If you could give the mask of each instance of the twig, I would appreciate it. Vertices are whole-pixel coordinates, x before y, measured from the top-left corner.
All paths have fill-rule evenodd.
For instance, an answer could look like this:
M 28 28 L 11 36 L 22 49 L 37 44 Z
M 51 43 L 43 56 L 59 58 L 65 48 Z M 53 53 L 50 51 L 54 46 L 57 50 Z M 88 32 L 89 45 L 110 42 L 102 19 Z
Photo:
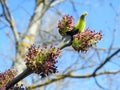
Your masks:
M 26 69 L 20 74 L 11 81 L 6 85 L 6 90 L 10 90 L 8 89 L 13 86 L 18 82 L 29 75 L 33 73 L 34 72 L 30 69 L 28 68 Z
M 19 35 L 16 28 L 15 23 L 9 8 L 7 4 L 6 0 L 1 0 L 2 10 L 3 8 L 3 14 L 6 20 L 7 22 L 8 20 L 9 25 L 11 28 L 13 32 L 15 38 L 16 44 L 18 44 L 19 36 Z
M 63 74 L 56 76 L 56 78 L 49 80 L 46 81 L 41 83 L 42 84 L 37 85 L 33 85 L 32 87 L 32 85 L 27 87 L 30 89 L 33 89 L 39 87 L 43 87 L 41 86 L 47 85 L 51 83 L 53 83 L 60 80 L 67 78 L 88 78 L 93 77 L 93 76 L 92 72 L 91 74 L 89 73 L 82 75 L 74 75 L 69 72 L 65 74 Z M 97 76 L 105 74 L 115 74 L 120 72 L 120 70 L 115 70 L 117 71 L 106 71 L 100 72 L 95 74 L 95 76 Z
M 100 88 L 104 90 L 109 90 L 105 88 L 101 85 L 99 83 L 96 78 L 95 76 L 94 78 L 95 82 L 99 88 Z
M 94 70 L 93 75 L 94 77 L 96 73 L 96 72 L 104 66 L 107 62 L 111 60 L 112 56 L 113 57 L 120 52 L 120 49 L 119 49 L 113 53 L 104 60 L 104 62 L 103 62 Z
M 65 35 L 59 45 L 56 46 L 61 49 L 62 49 L 66 47 L 71 45 L 71 43 L 72 37 L 70 35 L 66 35 L 66 37 Z

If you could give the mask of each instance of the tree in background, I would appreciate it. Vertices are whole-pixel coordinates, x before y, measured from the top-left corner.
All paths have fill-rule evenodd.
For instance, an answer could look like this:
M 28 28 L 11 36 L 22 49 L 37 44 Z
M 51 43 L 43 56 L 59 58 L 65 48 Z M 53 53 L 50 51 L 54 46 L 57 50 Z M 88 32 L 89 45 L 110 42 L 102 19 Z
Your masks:
M 115 46 L 118 45 L 118 47 L 120 43 L 118 43 L 114 42 L 120 38 L 115 38 L 118 36 L 114 34 L 117 32 L 118 34 L 117 25 L 119 25 L 118 19 L 119 21 L 119 11 L 117 12 L 112 3 L 109 2 L 108 5 L 110 6 L 111 10 L 115 11 L 114 13 L 116 16 L 115 20 L 116 20 L 115 24 L 116 26 L 110 32 L 111 26 L 110 28 L 108 34 L 109 32 L 109 38 L 111 34 L 113 37 L 108 40 L 108 37 L 106 39 L 110 42 L 106 43 L 104 40 L 100 47 L 94 47 L 88 51 L 89 52 L 83 54 L 80 52 L 78 53 L 74 51 L 71 47 L 65 48 L 62 55 L 63 55 L 58 62 L 58 67 L 59 73 L 50 76 L 43 79 L 37 75 L 33 75 L 29 78 L 32 80 L 27 80 L 23 82 L 22 83 L 27 87 L 32 88 L 36 88 L 45 87 L 47 84 L 49 88 L 52 85 L 54 85 L 53 89 L 59 89 L 59 90 L 63 89 L 67 89 L 74 88 L 79 90 L 80 88 L 89 90 L 89 87 L 93 89 L 98 88 L 115 90 L 113 89 L 119 89 L 119 81 L 120 82 L 118 78 L 120 70 L 119 67 L 120 66 L 119 61 L 119 54 L 120 48 Z M 79 16 L 78 14 L 78 10 L 80 10 L 77 5 L 83 5 L 81 4 L 90 5 L 87 1 L 82 2 L 75 0 L 40 0 L 30 1 L 33 5 L 34 3 L 34 8 L 32 16 L 31 16 L 30 12 L 32 12 L 31 7 L 27 7 L 27 9 L 26 9 L 21 5 L 24 2 L 20 3 L 16 9 L 12 10 L 9 6 L 12 6 L 5 0 L 1 0 L 1 17 L 0 15 L 1 27 L 2 27 L 0 32 L 3 32 L 4 29 L 9 29 L 12 31 L 6 33 L 6 37 L 9 37 L 10 43 L 12 45 L 12 49 L 14 49 L 14 51 L 10 51 L 9 57 L 5 56 L 5 58 L 9 58 L 10 59 L 12 63 L 12 67 L 14 67 L 17 71 L 17 75 L 18 75 L 23 72 L 26 67 L 24 62 L 26 53 L 28 49 L 32 44 L 39 43 L 43 46 L 50 46 L 51 44 L 55 45 L 61 42 L 61 37 L 58 33 L 56 29 L 58 21 L 58 17 L 60 16 L 62 17 L 64 11 L 60 10 L 60 8 L 67 8 L 69 9 L 66 4 L 67 2 L 71 5 L 73 12 L 72 10 L 73 15 Z M 28 23 L 27 28 L 23 29 L 24 28 L 19 28 L 19 24 L 15 23 L 16 19 L 20 17 L 19 16 L 20 15 L 14 15 L 14 11 L 15 13 L 20 7 L 24 11 L 23 18 L 25 13 L 28 15 L 29 19 Z M 77 38 L 72 42 L 76 42 L 76 41 L 80 35 L 75 35 L 74 38 Z M 90 84 L 82 86 L 83 82 L 86 83 L 89 81 Z M 75 43 L 71 45 L 76 49 L 76 43 Z M 106 32 L 105 31 L 107 30 L 102 30 L 102 31 L 107 37 Z M 103 21 L 105 20 L 103 19 L 107 16 L 105 13 L 103 18 L 102 16 Z M 25 19 L 21 18 L 19 19 L 21 20 L 20 24 L 22 24 L 21 22 Z M 31 81 L 31 86 L 27 83 Z M 104 3 L 105 2 L 101 0 L 100 3 Z M 93 22 L 95 18 L 92 17 Z M 10 58 L 10 56 L 12 56 L 15 58 Z M 93 79 L 90 82 L 89 79 Z M 77 84 L 74 84 L 74 82 L 77 82 Z M 78 82 L 80 86 L 77 86 Z M 27 0 L 25 2 L 29 3 Z M 95 79 L 95 84 L 93 83 L 94 81 Z M 64 5 L 61 7 L 61 4 Z M 83 79 L 83 78 L 87 78 L 88 79 Z M 2 43 L 4 43 L 3 41 L 2 39 Z M 2 60 L 1 58 L 1 62 L 3 62 Z M 45 89 L 47 88 L 43 88 L 41 89 Z M 19 17 L 15 18 L 17 16 Z M 101 29 L 101 27 L 98 28 Z M 9 0 L 7 1 L 10 2 Z M 88 35 L 89 36 L 92 34 Z

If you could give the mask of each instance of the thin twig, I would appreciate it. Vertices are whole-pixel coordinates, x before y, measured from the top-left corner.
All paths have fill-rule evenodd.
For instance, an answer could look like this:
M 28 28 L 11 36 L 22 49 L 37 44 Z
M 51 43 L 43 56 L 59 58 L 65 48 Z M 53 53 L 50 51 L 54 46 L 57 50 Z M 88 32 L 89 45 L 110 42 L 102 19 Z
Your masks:
M 50 84 L 63 79 L 68 78 L 88 78 L 93 77 L 93 76 L 92 72 L 91 74 L 89 73 L 82 75 L 74 75 L 69 72 L 65 74 L 63 74 L 56 76 L 56 78 L 51 79 L 41 83 L 42 84 L 36 85 L 32 85 L 27 87 L 27 88 L 32 89 L 39 87 L 43 87 L 42 86 Z M 95 76 L 97 76 L 105 74 L 116 74 L 120 72 L 120 70 L 115 70 L 117 71 L 106 71 L 100 72 L 95 74 Z
M 111 60 L 112 56 L 113 57 L 120 52 L 120 49 L 119 49 L 113 53 L 104 60 L 104 62 L 103 62 L 94 70 L 93 75 L 94 77 L 96 73 L 96 72 L 104 66 L 107 62 Z
M 95 82 L 99 88 L 100 88 L 104 90 L 109 90 L 105 88 L 101 85 L 99 83 L 96 78 L 95 76 L 94 78 Z
M 6 0 L 1 0 L 2 10 L 3 8 L 3 14 L 6 20 L 8 21 L 9 25 L 11 28 L 14 35 L 16 44 L 18 44 L 19 36 L 19 35 L 16 28 L 15 23 L 9 8 L 7 4 Z

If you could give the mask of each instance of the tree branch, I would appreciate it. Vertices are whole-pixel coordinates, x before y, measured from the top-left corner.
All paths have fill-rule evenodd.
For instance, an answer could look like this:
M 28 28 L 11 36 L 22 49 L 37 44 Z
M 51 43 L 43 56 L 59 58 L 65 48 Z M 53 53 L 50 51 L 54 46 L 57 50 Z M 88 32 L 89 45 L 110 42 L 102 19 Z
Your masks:
M 119 49 L 113 53 L 104 60 L 104 62 L 103 62 L 94 70 L 93 75 L 94 77 L 96 73 L 96 72 L 104 66 L 107 62 L 111 60 L 112 56 L 113 57 L 120 52 L 120 49 Z
M 93 76 L 92 72 L 91 74 L 89 73 L 82 75 L 73 75 L 72 73 L 68 72 L 67 74 L 63 74 L 56 76 L 56 78 L 49 80 L 46 81 L 38 85 L 33 85 L 26 87 L 29 89 L 33 89 L 39 87 L 43 87 L 41 86 L 47 85 L 60 80 L 67 78 L 88 78 L 93 77 Z M 116 74 L 120 72 L 120 70 L 115 70 L 117 71 L 106 71 L 100 72 L 95 74 L 95 76 L 97 76 L 105 74 Z
M 61 3 L 62 2 L 66 0 L 57 0 L 53 2 L 52 2 L 50 6 L 52 7 L 56 5 L 57 4 Z
M 29 75 L 33 73 L 34 72 L 30 69 L 28 68 L 26 69 L 20 74 L 11 81 L 7 83 L 9 84 L 6 85 L 6 90 L 10 90 L 8 89 L 13 86 L 18 82 Z
M 66 47 L 71 45 L 72 43 L 71 44 L 72 40 L 72 37 L 69 35 L 65 35 L 67 36 L 64 36 L 62 40 L 57 46 L 58 48 L 62 49 Z
M 7 4 L 6 0 L 1 0 L 2 10 L 3 8 L 3 14 L 6 20 L 7 21 L 8 21 L 10 27 L 11 27 L 15 40 L 16 44 L 18 44 L 19 36 L 19 35 L 16 28 L 15 23 L 9 8 Z

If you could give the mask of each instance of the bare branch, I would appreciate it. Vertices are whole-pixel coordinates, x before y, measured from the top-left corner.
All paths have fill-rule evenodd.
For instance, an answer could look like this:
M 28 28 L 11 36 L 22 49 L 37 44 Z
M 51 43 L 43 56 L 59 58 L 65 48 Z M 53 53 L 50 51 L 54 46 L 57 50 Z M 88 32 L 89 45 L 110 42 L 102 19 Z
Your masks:
M 105 88 L 101 85 L 99 83 L 96 78 L 95 76 L 94 79 L 98 87 L 104 90 L 109 90 Z
M 107 62 L 111 60 L 112 56 L 113 57 L 120 52 L 120 49 L 119 49 L 113 53 L 104 60 L 104 62 L 103 62 L 94 70 L 93 75 L 95 75 L 97 71 L 103 67 Z
M 15 23 L 9 8 L 7 4 L 6 0 L 1 0 L 2 10 L 3 8 L 3 14 L 6 20 L 8 21 L 9 25 L 11 28 L 13 32 L 16 44 L 17 44 L 19 39 L 19 35 L 16 28 Z
M 66 0 L 57 0 L 53 2 L 52 2 L 50 6 L 52 7 Z
M 66 73 L 68 74 L 57 75 L 56 78 L 49 80 L 46 81 L 40 84 L 35 86 L 35 85 L 28 86 L 29 89 L 33 89 L 39 87 L 43 87 L 41 86 L 47 85 L 60 80 L 67 78 L 88 78 L 93 77 L 93 76 L 92 72 L 91 74 L 89 73 L 82 75 L 74 75 L 70 73 Z M 97 76 L 105 74 L 116 74 L 120 72 L 120 70 L 115 70 L 117 71 L 106 71 L 100 72 L 95 74 L 95 76 Z
M 79 17 L 78 12 L 77 14 L 77 9 L 75 5 L 74 0 L 70 0 L 70 2 L 74 11 L 76 16 Z
M 108 55 L 109 55 L 113 47 L 115 41 L 115 37 L 116 31 L 114 28 L 113 32 L 113 36 L 110 46 L 108 50 Z
M 5 26 L 10 27 L 10 25 L 8 24 L 0 18 L 0 22 L 4 24 Z

